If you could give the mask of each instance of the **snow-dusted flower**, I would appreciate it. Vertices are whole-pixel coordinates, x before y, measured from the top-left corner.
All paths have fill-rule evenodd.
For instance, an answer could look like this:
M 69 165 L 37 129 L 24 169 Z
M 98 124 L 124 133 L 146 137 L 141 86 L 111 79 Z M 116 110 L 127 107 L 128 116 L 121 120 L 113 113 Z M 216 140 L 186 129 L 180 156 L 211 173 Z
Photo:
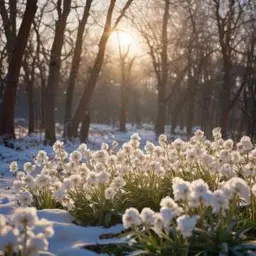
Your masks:
M 86 153 L 87 149 L 88 149 L 86 144 L 84 143 L 80 144 L 80 146 L 78 147 L 78 151 L 79 151 L 84 155 Z
M 57 190 L 53 193 L 53 196 L 56 200 L 60 202 L 64 200 L 66 195 L 66 190 L 63 188 L 61 188 Z
M 127 208 L 123 216 L 122 217 L 123 225 L 125 229 L 131 228 L 132 227 L 137 226 L 141 224 L 141 220 L 140 215 L 137 209 L 133 208 Z
M 251 141 L 250 137 L 246 136 L 243 136 L 240 141 L 243 146 L 244 150 L 247 151 L 248 151 L 252 150 L 253 146 L 252 142 Z
M 109 145 L 105 143 L 102 143 L 101 146 L 101 150 L 103 150 L 107 151 L 109 149 Z
M 31 193 L 29 191 L 25 191 L 23 192 L 18 196 L 18 200 L 22 206 L 29 206 L 31 205 L 33 201 L 33 197 Z
M 190 183 L 178 177 L 174 177 L 172 181 L 173 182 L 172 189 L 173 187 L 173 192 L 175 201 L 183 200 L 187 200 L 190 192 L 191 192 L 190 187 Z
M 33 170 L 34 172 L 35 166 L 36 165 L 34 165 L 30 162 L 26 162 L 23 166 L 23 170 L 28 173 L 32 172 Z
M 97 173 L 92 171 L 88 173 L 87 183 L 91 185 L 92 185 L 96 184 L 97 180 Z
M 225 187 L 229 189 L 233 194 L 237 194 L 241 198 L 248 202 L 250 198 L 250 188 L 246 182 L 242 179 L 238 177 L 233 177 L 235 178 L 232 178 L 226 182 Z
M 36 181 L 37 186 L 42 187 L 49 185 L 51 178 L 50 176 L 42 174 L 41 174 L 37 176 Z
M 18 193 L 22 190 L 24 186 L 24 182 L 20 180 L 15 180 L 13 183 L 13 187 L 14 191 Z
M 35 225 L 38 221 L 37 213 L 35 208 L 30 207 L 28 208 L 17 208 L 14 212 L 12 216 L 12 221 L 15 225 L 15 226 L 19 227 L 23 227 L 25 225 L 31 227 Z
M 37 155 L 35 161 L 38 166 L 40 166 L 48 162 L 48 158 L 47 154 L 44 150 L 40 150 Z
M 121 177 L 117 176 L 119 177 L 115 177 L 112 182 L 111 184 L 111 188 L 112 187 L 115 189 L 119 189 L 125 186 L 126 185 L 126 181 Z
M 229 151 L 231 151 L 233 148 L 234 143 L 233 140 L 229 139 L 225 141 L 223 145 L 225 147 L 223 148 Z
M 104 184 L 108 183 L 111 176 L 108 172 L 104 171 L 103 171 L 99 173 L 98 172 L 97 179 L 97 183 L 100 184 Z
M 224 192 L 223 190 L 217 190 L 213 192 L 212 201 L 211 205 L 213 209 L 213 212 L 217 213 L 221 211 L 219 210 L 227 210 L 229 207 L 229 202 L 228 198 Z
M 25 175 L 27 176 L 24 176 L 23 180 L 24 182 L 28 187 L 29 188 L 34 189 L 36 186 L 36 181 L 33 176 L 29 175 Z
M 9 167 L 10 171 L 10 172 L 15 173 L 18 171 L 18 165 L 16 161 L 13 161 L 10 165 Z
M 226 163 L 222 166 L 221 166 L 220 170 L 220 174 L 224 177 L 230 178 L 236 176 L 236 174 L 234 170 L 232 168 L 230 164 Z
M 154 221 L 154 218 L 155 212 L 149 208 L 145 207 L 147 208 L 143 208 L 140 214 L 141 219 L 143 223 L 143 224 L 148 225 L 152 225 Z
M 106 189 L 105 190 L 104 195 L 105 193 L 105 199 L 109 200 L 113 200 L 114 199 L 117 192 L 112 188 L 110 187 Z
M 182 211 L 182 210 L 179 206 L 173 199 L 168 196 L 164 198 L 163 198 L 160 203 L 160 206 L 163 207 L 168 208 L 172 210 L 174 216 L 178 216 Z
M 80 151 L 73 151 L 70 155 L 70 161 L 76 164 L 80 162 L 82 158 L 82 153 L 81 155 Z
M 177 228 L 181 233 L 184 238 L 187 238 L 191 236 L 194 229 L 196 225 L 198 217 L 196 216 L 191 216 L 191 217 L 187 215 L 182 215 L 184 216 L 181 216 L 176 219 L 177 223 Z

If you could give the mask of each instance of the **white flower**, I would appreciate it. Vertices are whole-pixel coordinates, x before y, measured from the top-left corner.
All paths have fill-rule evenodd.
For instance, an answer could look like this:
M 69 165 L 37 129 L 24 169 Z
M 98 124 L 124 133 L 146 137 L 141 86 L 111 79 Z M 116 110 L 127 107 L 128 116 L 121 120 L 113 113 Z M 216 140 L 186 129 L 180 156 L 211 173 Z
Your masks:
M 36 187 L 36 182 L 33 176 L 29 175 L 25 175 L 27 176 L 24 176 L 23 180 L 27 185 L 28 187 L 32 189 Z
M 151 155 L 153 151 L 155 146 L 154 145 L 154 144 L 148 141 L 147 140 L 145 147 L 144 148 L 147 153 L 151 153 Z
M 78 163 L 80 162 L 82 158 L 82 153 L 81 155 L 80 151 L 73 151 L 70 155 L 70 161 L 77 164 Z
M 123 163 L 127 158 L 126 154 L 122 151 L 120 151 L 117 153 L 116 160 L 118 163 Z
M 115 155 L 111 155 L 107 160 L 107 165 L 111 166 L 115 165 L 116 161 L 116 156 Z
M 160 212 L 161 215 L 163 219 L 163 224 L 166 230 L 168 228 L 170 224 L 172 219 L 175 217 L 176 217 L 177 214 L 175 212 L 174 213 L 172 209 L 165 207 L 161 207 Z
M 87 145 L 83 143 L 84 144 L 80 144 L 79 148 L 78 146 L 78 151 L 80 151 L 84 156 L 87 150 Z
M 91 185 L 95 185 L 97 181 L 97 173 L 92 171 L 90 171 L 88 175 L 87 182 L 87 183 Z
M 110 187 L 106 189 L 105 190 L 104 195 L 105 193 L 105 199 L 109 200 L 113 200 L 114 199 L 117 192 L 112 188 Z
M 18 171 L 18 165 L 16 161 L 15 161 L 11 163 L 9 167 L 10 171 L 10 172 L 15 173 Z
M 226 163 L 222 166 L 221 166 L 220 170 L 220 174 L 224 177 L 230 178 L 236 176 L 236 174 L 234 170 L 232 168 L 230 164 Z
M 72 182 L 73 186 L 77 186 L 81 183 L 82 179 L 82 177 L 78 174 L 74 174 L 69 177 Z
M 224 192 L 223 190 L 217 190 L 213 192 L 212 201 L 211 205 L 213 209 L 213 212 L 218 213 L 221 211 L 219 210 L 227 210 L 229 207 L 229 202 L 228 198 Z
M 221 162 L 223 163 L 227 163 L 231 161 L 231 155 L 229 151 L 228 150 L 224 150 L 224 149 L 220 151 L 220 153 L 219 157 Z
M 159 146 L 155 146 L 153 150 L 154 155 L 158 157 L 159 157 L 164 154 L 164 152 L 163 148 Z
M 35 251 L 44 251 L 48 250 L 48 241 L 46 239 L 45 235 L 41 233 L 40 233 L 36 235 L 33 235 L 31 233 L 27 242 L 27 245 L 30 250 Z
M 254 166 L 250 161 L 249 163 L 245 165 L 242 169 L 243 171 L 243 175 L 246 177 L 252 176 L 253 177 L 256 173 L 256 166 Z
M 188 162 L 192 162 L 196 161 L 196 154 L 194 150 L 188 150 L 186 153 L 186 159 Z
M 136 140 L 140 141 L 141 139 L 138 133 L 133 133 L 135 134 L 131 135 L 131 140 Z
M 191 217 L 187 215 L 182 215 L 184 216 L 181 216 L 176 219 L 177 223 L 177 228 L 181 233 L 184 238 L 190 237 L 192 235 L 192 231 L 193 231 L 196 225 L 198 217 L 197 216 L 193 216 Z
M 141 224 L 141 220 L 138 210 L 134 208 L 127 208 L 123 216 L 122 217 L 123 225 L 125 229 L 127 229 L 131 227 L 140 225 Z
M 31 205 L 33 201 L 33 197 L 31 193 L 29 191 L 25 191 L 23 192 L 18 196 L 18 200 L 22 206 L 29 206 Z
M 241 156 L 239 152 L 237 151 L 232 151 L 231 154 L 231 158 L 234 163 L 239 163 L 241 159 Z
M 68 190 L 72 189 L 74 184 L 73 183 L 73 179 L 72 181 L 71 177 L 67 178 L 66 177 L 63 181 L 63 188 L 67 190 Z
M 15 192 L 19 193 L 23 188 L 24 186 L 24 182 L 19 180 L 15 180 L 13 183 L 13 187 Z
M 34 172 L 35 166 L 36 165 L 34 165 L 30 162 L 26 162 L 23 166 L 23 170 L 28 173 L 32 172 L 33 170 Z
M 251 141 L 250 137 L 246 136 L 243 136 L 240 141 L 243 146 L 244 150 L 248 151 L 252 150 L 253 146 L 252 142 Z
M 37 176 L 36 181 L 37 186 L 42 187 L 49 185 L 51 178 L 50 176 L 42 174 L 41 174 Z
M 108 144 L 104 143 L 102 143 L 101 146 L 101 150 L 103 150 L 107 151 L 109 148 Z
M 196 179 L 198 180 L 194 180 L 191 184 L 191 189 L 195 196 L 198 197 L 199 197 L 207 192 L 209 188 L 207 183 L 206 183 L 201 179 Z
M 142 220 L 143 224 L 148 225 L 152 225 L 154 221 L 154 218 L 155 212 L 149 208 L 145 207 L 147 208 L 143 208 L 140 215 L 141 219 Z
M 225 141 L 223 145 L 225 147 L 223 148 L 229 151 L 231 151 L 233 148 L 234 143 L 233 140 L 229 139 Z
M 173 143 L 173 145 L 177 150 L 181 150 L 184 144 L 184 142 L 179 138 L 177 139 L 175 139 Z
M 125 154 L 130 155 L 131 155 L 132 151 L 133 153 L 133 148 L 131 144 L 128 143 L 124 143 L 122 146 L 122 148 Z
M 250 189 L 247 183 L 242 179 L 237 177 L 233 177 L 235 178 L 231 178 L 228 182 L 226 182 L 225 186 L 226 186 L 234 193 L 232 194 L 236 194 L 246 201 L 249 202 L 250 198 Z
M 35 161 L 38 166 L 40 166 L 47 163 L 48 161 L 48 157 L 46 152 L 42 150 L 40 150 L 37 155 L 36 158 L 36 160 Z
M 64 150 L 64 142 L 59 141 L 57 140 L 53 145 L 53 150 L 55 153 L 59 153 L 59 152 Z
M 112 187 L 115 189 L 119 189 L 125 186 L 126 184 L 125 180 L 121 177 L 115 177 L 112 182 L 111 184 L 111 188 Z
M 38 221 L 37 213 L 35 208 L 17 208 L 14 212 L 12 216 L 12 220 L 15 225 L 15 226 L 20 227 L 20 226 L 22 227 L 25 225 L 31 227 L 33 227 Z
M 53 196 L 57 201 L 62 202 L 65 198 L 66 194 L 66 190 L 63 188 L 61 188 L 57 190 L 53 193 Z
M 164 221 L 163 217 L 160 213 L 156 213 L 154 216 L 153 229 L 157 235 L 158 234 L 161 238 L 162 234 L 164 227 Z
M 99 151 L 96 151 L 94 154 L 94 158 L 95 160 L 100 162 L 105 163 L 107 155 L 107 152 L 103 150 Z
M 172 185 L 174 197 L 175 201 L 183 200 L 187 200 L 190 192 L 191 192 L 190 187 L 190 182 L 185 181 L 182 179 L 178 177 L 174 177 L 172 181 L 173 181 L 173 185 Z
M 162 134 L 160 135 L 158 140 L 160 145 L 162 145 L 166 144 L 167 140 L 167 136 L 164 134 Z
M 106 168 L 104 164 L 100 162 L 99 162 L 95 164 L 95 171 L 98 173 L 106 171 Z
M 196 130 L 196 132 L 194 133 L 197 140 L 201 140 L 204 136 L 204 132 L 200 130 Z
M 160 203 L 160 206 L 166 208 L 168 208 L 172 210 L 174 216 L 178 216 L 182 211 L 182 210 L 174 200 L 168 196 L 164 198 L 163 198 Z
M 221 132 L 221 128 L 219 127 L 217 127 L 212 130 L 212 134 L 215 140 L 220 139 L 222 136 Z
M 104 184 L 108 183 L 111 176 L 108 172 L 104 171 L 99 173 L 98 172 L 97 179 L 97 183 L 100 184 Z

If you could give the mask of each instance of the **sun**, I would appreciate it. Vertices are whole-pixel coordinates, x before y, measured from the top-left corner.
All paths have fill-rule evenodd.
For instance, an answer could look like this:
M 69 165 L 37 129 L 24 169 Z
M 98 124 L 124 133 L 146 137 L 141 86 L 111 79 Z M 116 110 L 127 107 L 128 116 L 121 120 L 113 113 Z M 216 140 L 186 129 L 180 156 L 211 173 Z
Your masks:
M 119 42 L 121 46 L 128 46 L 132 44 L 132 38 L 128 33 L 120 31 L 116 32 L 116 33 L 118 44 Z
M 126 47 L 132 44 L 133 43 L 133 39 L 131 35 L 129 33 L 122 31 L 115 31 L 111 36 L 111 40 L 113 44 L 118 46 L 120 43 L 120 46 L 125 47 Z

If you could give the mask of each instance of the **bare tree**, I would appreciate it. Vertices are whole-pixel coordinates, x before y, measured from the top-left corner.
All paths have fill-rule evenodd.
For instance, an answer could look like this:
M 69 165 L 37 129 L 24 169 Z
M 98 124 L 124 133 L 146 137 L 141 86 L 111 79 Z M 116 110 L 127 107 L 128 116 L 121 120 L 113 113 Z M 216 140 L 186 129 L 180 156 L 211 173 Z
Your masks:
M 55 98 L 56 90 L 58 86 L 60 72 L 61 58 L 61 52 L 63 44 L 66 25 L 68 16 L 70 12 L 71 0 L 67 0 L 63 1 L 62 0 L 58 0 L 57 3 L 58 20 L 56 21 L 56 25 L 54 39 L 51 50 L 51 54 L 49 66 L 49 70 L 48 81 L 47 86 L 45 90 L 45 96 L 47 99 L 47 104 L 45 104 L 45 111 L 48 115 L 45 115 L 45 143 L 52 144 L 56 140 L 55 129 Z M 61 9 L 63 5 L 63 10 Z
M 37 0 L 27 0 L 25 12 L 19 30 L 18 35 L 17 35 L 9 64 L 7 77 L 6 84 L 4 92 L 2 109 L 1 122 L 1 129 L 0 134 L 5 135 L 9 137 L 15 138 L 14 125 L 15 106 L 16 98 L 16 94 L 19 78 L 20 71 L 22 63 L 22 59 L 26 46 L 31 26 L 34 19 L 37 8 Z
M 77 36 L 75 46 L 74 53 L 72 61 L 70 73 L 68 82 L 68 86 L 67 90 L 66 99 L 65 112 L 64 123 L 65 127 L 66 125 L 69 121 L 71 117 L 72 113 L 73 93 L 74 95 L 75 84 L 80 64 L 82 48 L 83 38 L 85 27 L 90 14 L 90 11 L 93 0 L 87 0 L 85 5 L 82 19 L 79 22 Z

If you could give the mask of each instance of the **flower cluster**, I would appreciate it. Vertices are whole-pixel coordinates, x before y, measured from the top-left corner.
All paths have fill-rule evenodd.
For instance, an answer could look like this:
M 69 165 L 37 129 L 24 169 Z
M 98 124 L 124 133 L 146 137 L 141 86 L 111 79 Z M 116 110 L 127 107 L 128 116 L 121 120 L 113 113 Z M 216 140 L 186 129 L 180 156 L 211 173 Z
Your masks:
M 116 221 L 120 221 L 122 215 L 128 207 L 133 207 L 140 211 L 147 206 L 154 211 L 158 210 L 161 199 L 166 196 L 170 196 L 174 201 L 184 203 L 183 211 L 192 211 L 204 204 L 212 208 L 213 213 L 225 212 L 228 208 L 231 198 L 240 198 L 239 206 L 248 205 L 247 217 L 251 220 L 256 220 L 256 215 L 251 194 L 256 194 L 256 149 L 249 137 L 245 136 L 238 142 L 222 139 L 220 128 L 214 128 L 212 141 L 206 139 L 203 132 L 199 130 L 187 141 L 177 139 L 170 143 L 165 135 L 160 135 L 158 146 L 148 141 L 142 151 L 140 144 L 141 137 L 137 134 L 133 134 L 129 141 L 125 143 L 117 150 L 117 141 L 110 146 L 103 143 L 100 150 L 90 151 L 86 144 L 82 144 L 74 151 L 69 154 L 65 150 L 63 142 L 57 141 L 53 146 L 54 156 L 48 156 L 45 151 L 40 150 L 32 163 L 25 163 L 21 171 L 16 162 L 11 163 L 9 170 L 17 176 L 13 186 L 17 194 L 17 200 L 21 206 L 34 206 L 38 208 L 53 208 L 57 207 L 67 209 L 78 221 L 85 225 L 92 224 L 89 220 L 94 219 L 93 224 L 102 224 L 112 216 L 117 217 Z M 175 213 L 173 217 L 179 216 L 182 208 L 177 208 Z M 164 208 L 168 208 L 165 201 L 160 204 Z M 175 209 L 175 203 L 171 206 Z
M 4 216 L 5 215 L 0 215 L 0 253 L 3 253 L 7 255 L 14 255 L 14 253 L 18 253 L 18 255 L 25 256 L 35 256 L 40 254 L 40 252 L 48 250 L 48 238 L 52 237 L 54 233 L 51 223 L 44 219 L 38 219 L 37 214 L 35 208 L 17 208 L 14 212 L 9 218 Z

